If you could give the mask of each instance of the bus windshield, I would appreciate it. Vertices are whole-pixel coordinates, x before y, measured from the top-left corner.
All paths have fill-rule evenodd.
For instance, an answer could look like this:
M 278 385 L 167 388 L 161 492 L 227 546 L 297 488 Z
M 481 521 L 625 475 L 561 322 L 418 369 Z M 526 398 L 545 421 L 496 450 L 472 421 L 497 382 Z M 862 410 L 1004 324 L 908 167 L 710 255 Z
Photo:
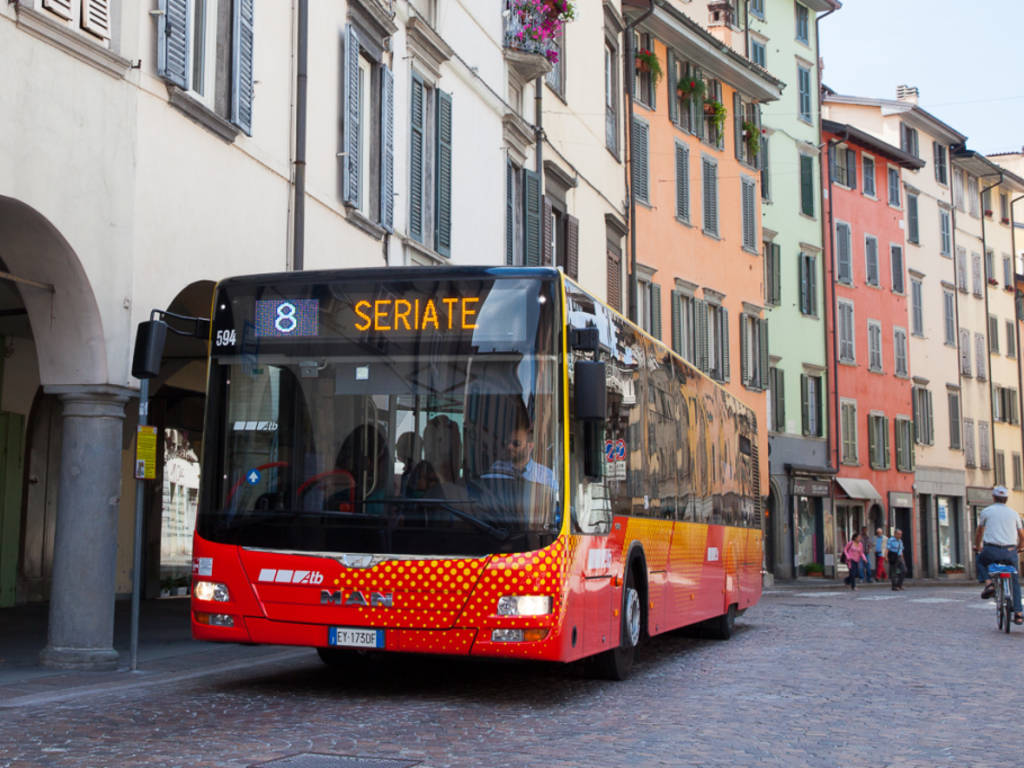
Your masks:
M 453 281 L 418 278 L 267 283 L 238 279 L 222 284 L 215 307 L 199 535 L 211 541 L 284 551 L 429 556 L 470 556 L 535 549 L 552 543 L 561 526 L 562 447 L 558 428 L 561 381 L 555 280 L 490 277 Z

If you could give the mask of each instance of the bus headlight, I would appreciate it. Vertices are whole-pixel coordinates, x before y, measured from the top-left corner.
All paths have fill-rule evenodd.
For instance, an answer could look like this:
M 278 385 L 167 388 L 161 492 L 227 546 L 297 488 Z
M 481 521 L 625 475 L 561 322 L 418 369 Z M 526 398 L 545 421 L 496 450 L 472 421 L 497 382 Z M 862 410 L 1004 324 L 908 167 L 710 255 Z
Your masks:
M 193 593 L 197 600 L 208 601 L 226 602 L 230 600 L 229 591 L 225 584 L 205 581 L 199 581 L 194 584 Z
M 501 616 L 536 616 L 547 615 L 552 612 L 552 600 L 550 596 L 529 595 L 525 596 L 503 596 L 498 600 L 497 613 Z

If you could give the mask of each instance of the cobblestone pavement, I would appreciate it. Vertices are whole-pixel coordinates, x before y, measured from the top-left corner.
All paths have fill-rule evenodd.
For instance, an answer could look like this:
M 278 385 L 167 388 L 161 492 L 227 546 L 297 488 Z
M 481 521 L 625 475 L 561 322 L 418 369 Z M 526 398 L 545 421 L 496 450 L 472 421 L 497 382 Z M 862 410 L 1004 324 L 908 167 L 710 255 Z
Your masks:
M 277 652 L 211 676 L 159 677 L 138 685 L 78 691 L 74 696 L 0 701 L 0 766 L 248 766 L 302 753 L 372 757 L 378 766 L 542 766 L 556 768 L 571 766 L 1007 766 L 1020 764 L 1022 737 L 1016 714 L 1024 682 L 1024 631 L 997 632 L 993 608 L 974 587 L 910 588 L 897 594 L 886 586 L 856 590 L 773 588 L 740 620 L 730 642 L 714 641 L 676 633 L 649 641 L 631 679 L 620 683 L 588 680 L 574 667 L 401 657 L 367 663 L 347 674 L 324 668 L 312 651 Z

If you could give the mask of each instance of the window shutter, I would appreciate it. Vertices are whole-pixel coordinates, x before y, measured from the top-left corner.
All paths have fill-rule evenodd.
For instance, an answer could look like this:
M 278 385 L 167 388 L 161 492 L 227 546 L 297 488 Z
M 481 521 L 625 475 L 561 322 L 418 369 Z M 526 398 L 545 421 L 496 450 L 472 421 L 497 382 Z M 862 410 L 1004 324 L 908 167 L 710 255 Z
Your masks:
M 720 311 L 721 323 L 720 328 L 721 350 L 721 365 L 722 381 L 726 382 L 730 381 L 730 342 L 729 333 L 728 310 L 723 307 Z
M 908 240 L 913 243 L 919 243 L 918 203 L 918 195 L 908 195 L 907 200 L 908 232 Z
M 360 182 L 359 175 L 361 171 L 360 156 L 359 127 L 359 55 L 360 47 L 358 34 L 353 25 L 346 26 L 346 41 L 344 65 L 344 138 L 343 179 L 343 201 L 357 208 L 360 204 Z
M 771 287 L 773 303 L 779 304 L 781 300 L 781 248 L 778 244 L 770 243 L 770 257 L 772 260 L 772 285 Z
M 419 242 L 423 242 L 423 212 L 424 147 L 425 137 L 425 88 L 422 80 L 414 74 L 411 83 L 410 138 L 410 197 L 409 236 Z
M 809 305 L 809 314 L 816 315 L 817 311 L 816 300 L 816 260 L 814 256 L 807 256 L 806 261 L 807 265 L 806 269 L 808 277 L 808 288 L 810 300 Z
M 845 156 L 847 175 L 847 185 L 852 189 L 857 189 L 857 177 L 856 154 L 853 150 L 847 149 L 845 152 Z
M 191 5 L 188 0 L 160 0 L 159 5 L 157 45 L 157 74 L 185 90 L 190 88 L 188 64 L 191 58 L 191 39 L 188 33 L 191 18 Z
M 851 282 L 852 280 L 850 245 L 850 230 L 848 224 L 837 224 L 836 232 L 837 236 L 838 281 L 842 282 Z
M 380 211 L 379 215 L 381 225 L 389 232 L 393 232 L 394 188 L 394 82 L 393 73 L 386 65 L 381 70 L 381 128 Z
M 878 420 L 883 431 L 882 448 L 883 453 L 881 467 L 888 470 L 891 466 L 891 460 L 890 439 L 888 425 L 888 419 L 884 417 Z
M 756 234 L 755 199 L 755 187 L 754 182 L 741 179 L 742 234 L 743 247 L 749 250 L 755 250 Z
M 638 119 L 634 119 L 632 129 L 632 172 L 633 194 L 636 199 L 646 203 L 650 202 L 649 189 L 648 126 Z
M 566 247 L 565 270 L 567 275 L 571 278 L 578 279 L 579 267 L 579 219 L 571 215 L 566 215 L 565 219 L 566 233 Z
M 670 295 L 671 307 L 671 348 L 678 354 L 682 354 L 681 306 L 680 305 L 680 295 L 678 291 L 672 291 Z
M 914 436 L 916 441 L 924 443 L 926 440 L 926 431 L 922 411 L 922 389 L 914 388 L 912 394 L 912 418 L 914 425 Z
M 799 309 L 805 314 L 810 314 L 809 307 L 809 276 L 807 266 L 807 260 L 804 254 L 800 254 L 799 259 Z
M 869 461 L 871 468 L 879 468 L 878 461 L 878 445 L 876 439 L 876 419 L 869 415 L 868 420 Z
M 676 142 L 675 147 L 676 193 L 676 215 L 680 220 L 689 221 L 690 217 L 689 161 L 689 148 L 682 144 Z
M 74 18 L 74 14 L 73 7 L 75 0 L 42 0 L 42 7 L 51 12 L 65 19 L 70 20 Z
M 613 308 L 617 310 L 621 309 L 621 263 L 618 254 L 609 248 L 606 250 L 607 272 L 607 296 L 608 304 Z
M 436 190 L 435 221 L 435 250 L 440 254 L 447 257 L 451 255 L 451 222 L 452 160 L 453 129 L 452 122 L 452 98 L 450 93 L 437 90 L 436 131 L 437 136 L 435 182 Z
M 694 300 L 694 320 L 696 347 L 696 364 L 699 369 L 707 374 L 708 370 L 708 306 L 705 300 Z
M 749 315 L 741 312 L 740 317 L 739 331 L 741 363 L 741 383 L 745 386 L 750 386 L 751 382 L 751 354 L 749 334 L 747 326 Z
M 232 58 L 231 121 L 248 135 L 252 135 L 252 119 L 254 92 L 253 62 L 254 54 L 254 8 L 255 0 L 234 0 L 233 17 Z
M 652 283 L 650 287 L 651 295 L 651 335 L 660 340 L 662 337 L 661 296 L 661 285 Z
M 110 40 L 110 17 L 109 0 L 82 0 L 82 13 L 81 26 L 87 31 L 104 40 Z
M 785 419 L 785 399 L 784 374 L 782 370 L 778 369 L 773 369 L 775 372 L 775 412 L 777 413 L 776 422 L 780 431 L 784 431 L 786 422 Z
M 513 265 L 515 253 L 514 231 L 515 233 L 514 220 L 515 215 L 514 196 L 515 183 L 514 185 L 515 169 L 510 161 L 506 161 L 506 176 L 505 227 L 505 235 L 506 265 Z
M 541 246 L 542 228 L 541 224 L 542 207 L 541 179 L 539 173 L 524 169 L 524 216 L 525 246 L 524 250 L 526 266 L 539 266 L 541 259 Z
M 717 204 L 717 191 L 716 166 L 711 162 L 705 159 L 702 163 L 703 167 L 703 227 L 706 232 L 717 235 L 718 231 Z
M 553 207 L 551 202 L 546 196 L 542 198 L 542 212 L 541 227 L 542 231 L 541 254 L 541 266 L 551 266 L 553 262 L 552 223 Z
M 809 385 L 808 376 L 801 373 L 800 378 L 801 404 L 801 416 L 802 434 L 806 436 L 810 434 L 810 416 Z
M 813 159 L 809 156 L 801 154 L 800 159 L 801 210 L 805 215 L 814 216 L 814 206 L 813 195 L 814 191 L 813 168 Z
M 740 94 L 734 90 L 733 95 L 733 110 L 734 138 L 734 154 L 737 159 L 743 159 L 741 149 L 744 144 L 742 136 L 742 110 Z
M 669 115 L 671 121 L 675 123 L 680 123 L 680 99 L 677 93 L 676 65 L 674 52 L 670 49 L 667 53 L 667 83 L 668 93 Z
M 757 319 L 756 321 L 759 327 L 759 335 L 758 333 L 760 362 L 759 373 L 760 378 L 758 384 L 762 391 L 768 388 L 769 353 L 768 336 L 768 321 L 765 319 Z

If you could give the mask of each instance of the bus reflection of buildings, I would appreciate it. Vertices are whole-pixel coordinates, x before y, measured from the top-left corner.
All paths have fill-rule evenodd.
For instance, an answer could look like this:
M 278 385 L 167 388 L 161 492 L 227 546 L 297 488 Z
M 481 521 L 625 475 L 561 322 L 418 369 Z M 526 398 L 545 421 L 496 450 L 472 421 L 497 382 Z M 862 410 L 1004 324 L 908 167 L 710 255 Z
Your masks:
M 174 594 L 176 590 L 186 587 L 191 565 L 192 539 L 196 518 L 200 468 L 197 454 L 191 445 L 186 432 L 175 429 L 165 429 L 160 556 L 160 576 L 163 594 Z

